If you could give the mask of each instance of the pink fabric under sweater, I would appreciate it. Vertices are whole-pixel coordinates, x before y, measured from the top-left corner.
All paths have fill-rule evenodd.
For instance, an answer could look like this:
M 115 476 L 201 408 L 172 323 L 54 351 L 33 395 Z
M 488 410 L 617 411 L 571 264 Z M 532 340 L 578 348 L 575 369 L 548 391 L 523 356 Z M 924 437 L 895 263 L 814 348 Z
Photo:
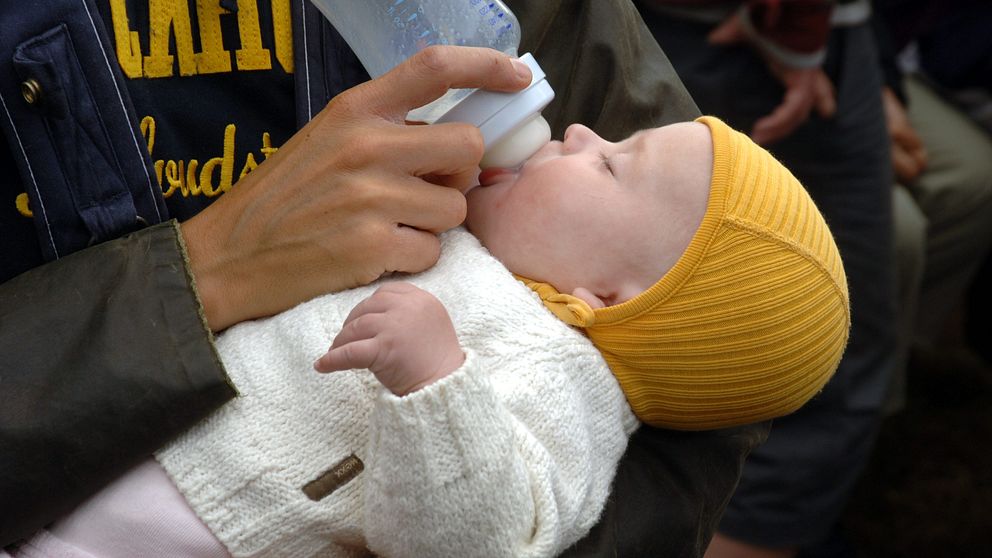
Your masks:
M 58 521 L 26 542 L 6 552 L 0 549 L 0 558 L 132 558 L 136 556 L 154 556 L 158 558 L 230 558 L 230 554 L 193 512 L 160 465 L 149 459 L 89 499 L 68 516 Z

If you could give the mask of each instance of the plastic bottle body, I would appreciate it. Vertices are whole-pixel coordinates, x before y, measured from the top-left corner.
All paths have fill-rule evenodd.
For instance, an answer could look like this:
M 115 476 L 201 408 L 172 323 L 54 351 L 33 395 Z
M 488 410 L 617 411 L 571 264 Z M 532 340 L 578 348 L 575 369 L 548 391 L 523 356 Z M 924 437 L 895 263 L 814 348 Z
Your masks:
M 378 77 L 426 47 L 436 45 L 486 46 L 516 57 L 520 38 L 520 29 L 516 17 L 498 0 L 312 0 L 352 48 L 372 78 Z M 452 90 L 437 101 L 411 112 L 410 119 L 432 123 L 471 92 L 471 90 Z
M 356 54 L 372 78 L 378 77 L 426 47 L 436 45 L 479 46 L 493 48 L 516 58 L 520 39 L 519 23 L 511 11 L 499 0 L 311 0 L 338 31 Z M 429 123 L 454 121 L 471 123 L 481 129 L 488 153 L 494 147 L 498 154 L 484 158 L 483 166 L 517 166 L 550 139 L 550 128 L 539 114 L 555 95 L 533 56 L 527 54 L 520 58 L 531 67 L 534 78 L 530 86 L 521 92 L 510 94 L 470 89 L 454 89 L 432 103 L 410 111 L 407 119 Z
M 371 76 L 378 77 L 427 46 L 436 45 L 487 46 L 516 57 L 520 38 L 519 25 L 514 15 L 498 0 L 312 0 L 353 49 Z

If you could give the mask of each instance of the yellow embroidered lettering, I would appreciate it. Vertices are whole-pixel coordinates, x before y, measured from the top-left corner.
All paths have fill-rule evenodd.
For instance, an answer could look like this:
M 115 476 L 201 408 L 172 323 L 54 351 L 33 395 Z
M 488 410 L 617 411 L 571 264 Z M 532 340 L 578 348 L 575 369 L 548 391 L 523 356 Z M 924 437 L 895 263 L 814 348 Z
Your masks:
M 270 51 L 262 47 L 257 0 L 238 0 L 238 22 L 241 48 L 236 51 L 236 57 L 239 70 L 266 70 L 271 69 L 271 58 Z
M 197 63 L 197 71 L 201 74 L 230 72 L 232 67 L 230 52 L 224 48 L 220 20 L 220 16 L 229 13 L 217 0 L 197 0 L 197 15 L 200 39 L 201 52 L 196 55 Z
M 233 123 L 225 127 L 222 156 L 210 159 L 201 168 L 197 159 L 187 161 L 163 160 L 154 160 L 154 169 L 165 198 L 170 198 L 178 192 L 184 197 L 203 195 L 211 197 L 230 191 L 234 184 L 236 127 Z M 140 130 L 148 145 L 149 153 L 152 154 L 156 136 L 156 121 L 152 116 L 145 116 L 140 123 Z M 239 180 L 256 169 L 260 165 L 253 152 L 248 152 L 237 179 Z M 261 152 L 267 158 L 279 149 L 272 146 L 270 133 L 263 131 Z M 214 171 L 220 165 L 219 183 L 214 183 Z
M 110 5 L 118 62 L 124 73 L 129 78 L 140 78 L 142 74 L 142 57 L 138 33 L 130 30 L 125 0 L 111 0 Z
M 272 147 L 270 134 L 264 131 L 262 140 L 263 144 L 262 148 L 260 150 L 263 154 L 266 160 L 279 149 L 276 147 Z
M 236 128 L 234 124 L 229 124 L 225 129 L 223 149 L 223 156 L 212 158 L 204 164 L 200 174 L 200 188 L 207 197 L 215 197 L 218 193 L 230 191 L 233 180 L 233 172 Z M 218 186 L 214 187 L 212 180 L 214 167 L 221 165 L 221 177 Z
M 180 181 L 177 175 L 178 167 L 175 161 L 170 161 L 168 162 L 162 161 L 162 163 L 165 167 L 165 181 L 162 185 L 163 189 L 167 183 L 169 185 L 169 189 L 162 192 L 162 197 L 170 198 L 179 189 Z
M 150 55 L 144 58 L 144 75 L 151 78 L 173 76 L 173 57 L 170 53 L 170 37 L 174 34 L 176 49 L 179 62 L 179 74 L 185 76 L 194 75 L 196 71 L 196 59 L 194 55 L 190 17 L 187 0 L 149 0 L 150 36 Z
M 286 73 L 293 73 L 294 69 L 293 49 L 291 15 L 289 0 L 272 0 L 271 4 L 271 8 L 273 20 L 273 31 L 275 43 L 276 58 L 283 69 Z
M 153 162 L 157 180 L 161 187 L 163 184 L 163 173 L 165 165 L 165 160 L 157 160 Z M 169 197 L 167 194 L 163 197 Z M 168 194 L 171 195 L 171 192 Z M 163 190 L 163 194 L 165 193 Z
M 248 174 L 254 170 L 258 165 L 254 158 L 253 153 L 249 152 L 246 158 L 246 162 L 242 169 L 238 179 L 244 178 L 244 176 Z
M 201 185 L 197 182 L 196 172 L 199 165 L 197 158 L 189 161 L 186 174 L 186 182 L 188 189 L 188 194 L 195 196 L 200 195 L 203 191 Z M 184 196 L 188 195 L 184 193 Z
M 24 216 L 29 218 L 33 217 L 33 213 L 29 206 L 29 200 L 28 196 L 26 192 L 16 195 L 15 204 L 17 209 L 20 214 Z
M 156 123 L 153 117 L 149 116 L 145 116 L 140 123 L 140 132 L 146 141 L 149 154 L 152 155 L 154 146 L 156 129 Z
M 163 196 L 166 198 L 172 197 L 176 190 L 181 190 L 185 198 L 187 193 L 182 184 L 182 175 L 180 170 L 176 161 L 171 160 L 165 163 L 165 179 L 166 181 L 163 187 L 168 183 L 168 189 L 164 191 Z

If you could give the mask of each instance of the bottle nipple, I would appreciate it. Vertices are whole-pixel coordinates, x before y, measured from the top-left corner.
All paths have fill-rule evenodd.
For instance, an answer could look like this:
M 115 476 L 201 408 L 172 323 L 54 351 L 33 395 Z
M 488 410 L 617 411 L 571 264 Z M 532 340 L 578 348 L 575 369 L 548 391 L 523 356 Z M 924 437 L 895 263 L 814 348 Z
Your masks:
M 525 121 L 492 146 L 488 147 L 480 163 L 481 169 L 492 168 L 515 168 L 520 166 L 531 156 L 550 141 L 551 137 L 550 127 L 546 120 L 538 113 L 531 118 Z

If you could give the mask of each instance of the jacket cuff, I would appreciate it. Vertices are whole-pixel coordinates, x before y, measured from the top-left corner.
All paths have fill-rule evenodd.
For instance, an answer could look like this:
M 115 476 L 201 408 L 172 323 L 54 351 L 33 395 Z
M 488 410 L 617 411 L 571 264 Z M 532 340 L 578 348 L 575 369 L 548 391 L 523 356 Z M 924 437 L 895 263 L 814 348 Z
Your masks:
M 175 334 L 175 351 L 190 372 L 191 385 L 196 386 L 203 382 L 214 383 L 222 376 L 233 397 L 237 395 L 236 387 L 227 375 L 215 346 L 213 333 L 209 328 L 204 309 L 197 290 L 184 239 L 178 221 L 174 219 L 160 226 L 165 229 L 167 224 L 172 236 L 162 235 L 161 244 L 158 248 L 161 259 L 157 260 L 156 264 L 161 273 L 155 274 L 162 279 L 160 285 L 166 317 L 173 326 Z M 176 273 L 176 253 L 182 260 L 181 273 Z M 158 237 L 152 237 L 153 244 L 159 242 Z M 170 304 L 173 299 L 177 304 Z
M 24 273 L 0 286 L 0 312 L 4 326 L 0 331 L 0 377 L 3 381 L 3 403 L 0 407 L 0 457 L 0 509 L 0 545 L 22 538 L 67 512 L 236 395 L 202 319 L 175 222 L 165 223 L 89 248 Z

